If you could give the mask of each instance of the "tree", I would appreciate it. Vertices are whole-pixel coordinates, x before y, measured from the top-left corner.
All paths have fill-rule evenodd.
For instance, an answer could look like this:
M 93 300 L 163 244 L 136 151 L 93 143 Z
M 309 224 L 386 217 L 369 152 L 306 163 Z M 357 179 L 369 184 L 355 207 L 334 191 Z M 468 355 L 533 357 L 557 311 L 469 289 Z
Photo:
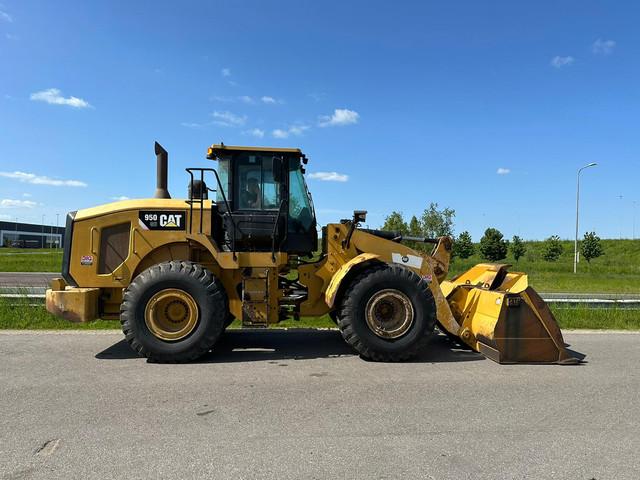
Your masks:
M 487 228 L 483 236 L 480 241 L 480 252 L 484 258 L 490 261 L 496 261 L 506 258 L 508 246 L 508 241 L 503 239 L 503 234 L 498 230 L 494 228 Z
M 415 215 L 413 215 L 410 220 L 407 233 L 409 236 L 420 237 L 422 236 L 422 231 L 421 226 L 419 221 Z M 407 243 L 408 246 L 417 250 L 421 250 L 421 251 L 425 249 L 425 244 L 418 242 L 414 242 L 412 241 Z
M 513 237 L 511 244 L 511 251 L 514 258 L 516 262 L 526 253 L 526 247 L 521 238 L 517 235 Z
M 393 211 L 390 215 L 386 217 L 382 230 L 389 231 L 399 232 L 405 234 L 408 232 L 408 227 L 405 221 L 401 212 Z
M 604 254 L 602 246 L 600 242 L 600 238 L 593 232 L 586 232 L 583 241 L 581 245 L 581 254 L 587 261 L 589 263 L 591 259 L 596 258 Z
M 422 233 L 425 237 L 434 238 L 441 236 L 453 236 L 453 219 L 455 216 L 455 210 L 447 208 L 438 211 L 438 203 L 431 203 L 429 207 L 425 209 L 421 217 L 421 223 Z
M 421 227 L 420 223 L 415 215 L 413 215 L 410 220 L 408 227 L 408 234 L 412 236 L 418 237 L 422 235 Z
M 563 252 L 563 247 L 560 241 L 560 238 L 556 235 L 554 235 L 545 240 L 543 255 L 544 260 L 551 262 L 557 261 Z
M 452 256 L 457 257 L 464 259 L 468 258 L 475 253 L 475 248 L 473 244 L 471 236 L 468 231 L 463 231 L 453 243 Z

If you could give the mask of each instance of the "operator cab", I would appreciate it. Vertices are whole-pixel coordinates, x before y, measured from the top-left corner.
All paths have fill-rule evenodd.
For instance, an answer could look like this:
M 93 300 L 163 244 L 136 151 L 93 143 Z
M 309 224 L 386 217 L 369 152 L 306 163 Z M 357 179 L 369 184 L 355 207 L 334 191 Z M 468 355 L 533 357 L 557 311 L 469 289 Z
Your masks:
M 218 171 L 221 187 L 216 189 L 216 203 L 213 214 L 213 230 L 212 235 L 217 242 L 235 251 L 277 251 L 299 254 L 310 254 L 317 249 L 316 220 L 312 200 L 303 176 L 307 159 L 299 149 L 287 149 L 227 146 L 220 144 L 209 147 L 207 158 L 218 161 Z

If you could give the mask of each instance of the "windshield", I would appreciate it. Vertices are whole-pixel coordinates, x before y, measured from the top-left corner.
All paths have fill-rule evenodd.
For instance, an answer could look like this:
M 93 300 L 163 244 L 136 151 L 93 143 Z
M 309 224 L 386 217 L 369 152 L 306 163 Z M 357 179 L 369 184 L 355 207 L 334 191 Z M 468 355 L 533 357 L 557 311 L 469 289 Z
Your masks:
M 312 200 L 302 173 L 300 167 L 299 158 L 292 158 L 289 162 L 289 232 L 294 233 L 302 233 L 307 232 L 311 229 L 315 215 Z

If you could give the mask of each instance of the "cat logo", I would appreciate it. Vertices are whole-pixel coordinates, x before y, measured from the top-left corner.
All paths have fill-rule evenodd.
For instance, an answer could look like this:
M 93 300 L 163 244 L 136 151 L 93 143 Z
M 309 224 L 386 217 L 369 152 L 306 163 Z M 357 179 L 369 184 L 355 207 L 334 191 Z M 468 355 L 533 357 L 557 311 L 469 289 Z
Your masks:
M 182 220 L 181 214 L 172 214 L 168 215 L 164 214 L 159 216 L 159 223 L 162 228 L 180 228 L 181 226 L 180 224 Z
M 142 229 L 147 230 L 185 230 L 185 226 L 186 212 L 182 211 L 139 211 L 139 224 Z

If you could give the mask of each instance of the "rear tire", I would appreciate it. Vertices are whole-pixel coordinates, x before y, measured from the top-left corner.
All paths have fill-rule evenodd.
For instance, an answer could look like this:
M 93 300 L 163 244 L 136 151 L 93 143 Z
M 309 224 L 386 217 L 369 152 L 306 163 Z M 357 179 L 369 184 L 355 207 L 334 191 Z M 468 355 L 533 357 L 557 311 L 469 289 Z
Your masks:
M 364 357 L 376 361 L 403 361 L 411 358 L 424 348 L 432 336 L 436 321 L 436 305 L 427 283 L 416 273 L 402 266 L 383 264 L 368 269 L 356 276 L 350 283 L 341 301 L 338 312 L 338 325 L 345 341 Z
M 135 351 L 151 360 L 164 363 L 188 362 L 205 354 L 217 341 L 225 326 L 225 321 L 228 317 L 228 302 L 225 290 L 219 280 L 209 271 L 198 264 L 184 261 L 172 261 L 153 266 L 139 274 L 131 283 L 125 291 L 121 308 L 121 325 L 127 341 Z

